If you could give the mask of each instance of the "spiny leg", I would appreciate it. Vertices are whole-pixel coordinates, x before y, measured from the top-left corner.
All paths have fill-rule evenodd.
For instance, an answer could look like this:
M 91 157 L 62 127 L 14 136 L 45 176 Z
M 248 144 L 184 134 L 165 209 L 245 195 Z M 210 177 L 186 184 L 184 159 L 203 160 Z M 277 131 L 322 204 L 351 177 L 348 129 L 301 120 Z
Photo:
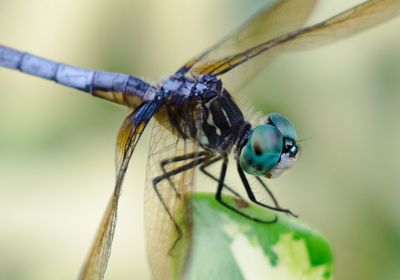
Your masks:
M 261 184 L 264 189 L 268 194 L 273 202 L 276 208 L 282 208 L 279 205 L 279 204 L 277 200 L 270 189 L 269 188 L 267 184 L 259 177 L 256 177 L 257 181 Z
M 296 217 L 298 216 L 294 214 L 288 209 L 282 209 L 284 208 L 270 206 L 258 201 L 255 196 L 253 192 L 243 171 L 240 166 L 239 161 L 237 163 L 237 169 L 242 182 L 248 196 L 250 200 L 256 204 L 268 209 L 273 210 L 278 212 L 282 212 L 292 216 Z
M 171 163 L 174 163 L 199 157 L 206 155 L 207 155 L 207 152 L 201 151 L 203 152 L 195 153 L 190 153 L 183 155 L 165 159 L 160 162 L 160 166 L 163 172 L 163 174 L 166 174 L 167 173 L 166 166 Z M 176 194 L 179 199 L 181 198 L 180 194 L 176 188 L 175 184 L 172 182 L 171 177 L 168 177 L 167 180 L 168 180 L 170 185 Z
M 215 158 L 202 164 L 200 167 L 201 172 L 213 180 L 218 183 L 219 181 L 217 177 L 216 177 L 208 171 L 205 169 L 209 166 L 223 159 L 223 157 L 221 156 L 219 156 Z M 227 189 L 230 192 L 237 197 L 241 199 L 243 199 L 243 198 L 240 194 L 230 187 L 224 183 L 223 187 Z
M 256 218 L 249 215 L 245 213 L 240 211 L 236 208 L 230 205 L 222 200 L 222 191 L 224 187 L 224 181 L 227 169 L 228 162 L 228 158 L 224 156 L 220 174 L 220 178 L 219 178 L 217 190 L 215 196 L 216 200 L 220 203 L 225 207 L 240 215 L 244 217 L 252 220 L 256 222 L 267 224 L 272 224 L 276 222 L 277 221 L 277 217 L 271 221 L 267 221 Z
M 208 156 L 204 156 L 204 153 L 196 159 L 175 169 L 165 173 L 153 179 L 153 188 L 164 209 L 173 223 L 178 233 L 178 235 L 168 252 L 171 256 L 172 251 L 183 235 L 182 229 L 179 226 L 176 220 L 172 214 L 160 192 L 157 185 L 158 184 L 165 179 L 169 179 L 173 176 L 183 172 L 189 170 L 206 161 L 209 160 L 212 155 Z

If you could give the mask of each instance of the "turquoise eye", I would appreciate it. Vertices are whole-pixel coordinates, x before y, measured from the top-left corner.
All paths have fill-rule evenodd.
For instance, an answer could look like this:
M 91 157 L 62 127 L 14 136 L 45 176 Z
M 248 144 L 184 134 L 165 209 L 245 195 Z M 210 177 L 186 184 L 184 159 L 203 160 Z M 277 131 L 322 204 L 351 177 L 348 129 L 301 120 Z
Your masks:
M 248 143 L 243 147 L 240 156 L 240 164 L 243 170 L 250 174 L 258 176 L 266 173 L 272 169 L 279 161 L 283 147 L 283 137 L 279 131 L 275 126 L 268 124 L 260 125 L 255 128 L 250 135 Z
M 297 136 L 296 131 L 294 127 L 286 118 L 281 115 L 277 113 L 273 113 L 268 115 L 268 122 L 276 127 L 282 135 L 284 137 L 289 138 L 295 141 L 297 140 Z

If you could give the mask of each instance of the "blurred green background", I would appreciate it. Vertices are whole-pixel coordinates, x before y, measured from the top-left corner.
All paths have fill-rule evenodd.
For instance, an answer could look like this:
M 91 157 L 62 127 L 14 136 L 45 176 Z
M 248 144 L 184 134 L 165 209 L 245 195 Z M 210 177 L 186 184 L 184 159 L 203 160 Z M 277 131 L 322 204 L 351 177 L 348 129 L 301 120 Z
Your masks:
M 296 125 L 300 138 L 314 137 L 302 143 L 302 157 L 292 171 L 270 183 L 283 205 L 291 208 L 307 223 L 321 231 L 333 244 L 336 260 L 336 279 L 400 279 L 400 148 L 400 40 L 398 34 L 400 18 L 355 37 L 315 50 L 284 55 L 273 63 L 240 93 L 264 112 L 278 111 L 287 116 Z M 114 183 L 114 142 L 120 125 L 128 110 L 53 83 L 0 68 L 0 279 L 75 279 L 91 243 Z M 0 43 L 52 59 L 83 67 L 133 74 L 155 82 L 171 73 L 190 57 L 198 53 L 242 22 L 267 1 L 223 0 L 168 0 L 63 1 L 49 0 L 1 0 L 0 5 Z M 138 147 L 129 170 L 120 206 L 119 221 L 107 275 L 108 279 L 149 279 L 150 275 L 146 260 L 143 225 L 143 198 L 148 135 L 145 135 Z M 328 17 L 361 1 L 321 1 L 311 21 Z

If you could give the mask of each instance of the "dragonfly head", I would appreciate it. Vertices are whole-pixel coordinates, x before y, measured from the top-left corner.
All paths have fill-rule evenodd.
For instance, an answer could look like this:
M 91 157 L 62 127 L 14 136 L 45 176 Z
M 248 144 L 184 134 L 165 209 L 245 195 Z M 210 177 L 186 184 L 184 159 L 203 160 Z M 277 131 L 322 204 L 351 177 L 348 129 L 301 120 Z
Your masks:
M 297 135 L 294 127 L 286 118 L 281 115 L 276 113 L 268 115 L 266 122 L 255 127 L 250 134 L 247 142 L 240 152 L 239 161 L 241 168 L 246 172 L 252 175 L 259 176 L 263 175 L 269 178 L 276 177 L 285 170 L 292 166 L 297 159 L 299 154 L 299 149 L 296 143 Z

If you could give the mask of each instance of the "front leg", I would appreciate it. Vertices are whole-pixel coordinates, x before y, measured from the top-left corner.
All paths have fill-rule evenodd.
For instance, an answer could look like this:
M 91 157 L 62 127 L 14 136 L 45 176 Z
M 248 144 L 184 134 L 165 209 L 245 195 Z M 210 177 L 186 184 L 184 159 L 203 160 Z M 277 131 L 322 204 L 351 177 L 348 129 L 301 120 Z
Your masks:
M 250 200 L 256 204 L 268 209 L 276 211 L 285 213 L 294 217 L 298 217 L 298 216 L 294 214 L 288 209 L 286 209 L 280 208 L 274 196 L 273 196 L 271 191 L 264 185 L 263 185 L 267 191 L 269 193 L 270 193 L 273 200 L 276 206 L 277 207 L 270 206 L 258 201 L 255 196 L 253 192 L 241 167 L 239 161 L 237 161 L 237 169 L 242 182 L 248 196 Z M 263 183 L 260 179 L 259 181 L 263 184 Z
M 227 202 L 223 201 L 222 196 L 222 192 L 225 185 L 224 182 L 227 169 L 228 162 L 228 158 L 227 157 L 223 157 L 223 161 L 221 169 L 220 177 L 219 178 L 217 190 L 215 196 L 216 200 L 220 203 L 225 207 L 238 214 L 253 221 L 266 224 L 272 224 L 276 222 L 277 221 L 277 217 L 276 217 L 272 220 L 268 221 L 262 220 L 247 214 L 241 211 L 227 203 Z
M 209 172 L 207 169 L 210 165 L 214 164 L 222 160 L 224 158 L 221 156 L 219 156 L 215 158 L 202 164 L 200 167 L 201 172 L 214 181 L 218 183 L 219 181 L 219 179 Z M 241 195 L 232 188 L 228 186 L 228 185 L 224 183 L 223 186 L 225 188 L 230 192 L 237 197 L 241 199 L 243 199 Z

